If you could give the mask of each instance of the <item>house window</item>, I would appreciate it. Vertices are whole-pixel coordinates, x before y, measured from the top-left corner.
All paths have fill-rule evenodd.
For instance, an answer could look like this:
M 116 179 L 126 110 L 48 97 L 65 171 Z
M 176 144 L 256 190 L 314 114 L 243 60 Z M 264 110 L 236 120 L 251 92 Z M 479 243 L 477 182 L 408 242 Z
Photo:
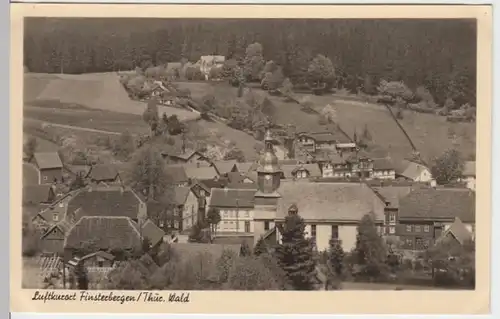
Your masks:
M 421 226 L 419 225 L 415 225 L 415 232 L 421 232 Z
M 250 223 L 249 221 L 245 221 L 244 223 L 245 233 L 250 233 Z
M 331 228 L 331 237 L 334 239 L 338 239 L 339 237 L 339 232 L 338 225 L 332 225 Z
M 413 246 L 413 242 L 411 238 L 407 238 L 405 241 L 405 246 L 406 244 L 407 248 L 412 248 Z
M 97 262 L 98 266 L 99 267 L 103 267 L 104 266 L 104 262 L 103 261 L 99 261 Z
M 58 216 L 59 218 L 58 213 L 54 213 L 53 216 L 53 221 L 57 221 L 56 222 L 59 220 Z
M 270 225 L 269 221 L 265 221 L 264 224 L 264 230 L 267 231 L 270 229 Z
M 430 226 L 428 225 L 424 225 L 424 232 L 430 232 Z
M 412 232 L 412 226 L 410 225 L 406 225 L 406 232 Z
M 424 240 L 421 238 L 416 238 L 416 249 L 423 249 L 424 247 Z
M 395 234 L 395 228 L 396 227 L 392 226 L 390 227 L 389 228 L 389 233 L 391 234 Z
M 389 214 L 389 224 L 391 225 L 395 225 L 396 223 L 396 214 L 393 212 Z
M 47 176 L 43 176 L 43 180 L 46 181 L 48 180 L 48 177 Z
M 174 228 L 177 229 L 179 228 L 179 221 L 175 220 L 174 223 Z
M 312 237 L 316 237 L 316 225 L 311 225 L 311 235 Z
M 223 214 L 224 217 L 227 218 L 229 217 L 229 213 L 226 211 L 224 211 Z

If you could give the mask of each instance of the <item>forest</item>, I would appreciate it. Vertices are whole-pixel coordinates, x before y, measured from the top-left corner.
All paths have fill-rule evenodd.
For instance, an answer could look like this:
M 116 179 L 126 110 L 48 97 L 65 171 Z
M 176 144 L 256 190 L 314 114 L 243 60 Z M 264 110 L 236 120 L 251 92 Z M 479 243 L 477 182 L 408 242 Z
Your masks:
M 443 104 L 452 85 L 459 88 L 464 102 L 475 106 L 476 76 L 476 21 L 472 19 L 442 19 L 438 20 L 418 19 L 215 19 L 167 19 L 101 18 L 27 18 L 25 22 L 24 53 L 25 68 L 31 72 L 46 73 L 71 73 L 106 72 L 130 69 L 143 65 L 144 61 L 156 65 L 185 60 L 196 62 L 201 55 L 219 54 L 229 59 L 243 59 L 248 45 L 257 42 L 262 45 L 264 59 L 274 61 L 282 66 L 284 75 L 296 83 L 296 73 L 307 68 L 310 61 L 318 54 L 328 57 L 334 65 L 336 76 L 379 83 L 381 78 L 387 81 L 402 81 L 412 89 L 423 86 L 429 89 L 438 103 Z

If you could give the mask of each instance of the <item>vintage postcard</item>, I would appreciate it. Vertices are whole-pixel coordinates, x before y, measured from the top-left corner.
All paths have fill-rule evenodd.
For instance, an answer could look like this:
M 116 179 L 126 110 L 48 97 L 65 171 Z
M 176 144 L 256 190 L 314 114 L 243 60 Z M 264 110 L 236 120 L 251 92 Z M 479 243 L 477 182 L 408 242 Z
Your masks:
M 490 6 L 319 5 L 195 5 L 13 4 L 11 14 L 11 284 L 11 310 L 17 312 L 227 313 L 326 313 L 482 314 L 489 312 L 490 276 L 491 172 L 492 11 Z

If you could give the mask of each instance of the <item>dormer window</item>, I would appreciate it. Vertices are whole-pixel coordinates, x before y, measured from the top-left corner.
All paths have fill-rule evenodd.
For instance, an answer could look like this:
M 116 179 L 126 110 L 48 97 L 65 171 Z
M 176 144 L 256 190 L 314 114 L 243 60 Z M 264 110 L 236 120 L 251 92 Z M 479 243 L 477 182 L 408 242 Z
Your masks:
M 54 213 L 53 216 L 53 221 L 57 222 L 59 219 L 58 213 Z

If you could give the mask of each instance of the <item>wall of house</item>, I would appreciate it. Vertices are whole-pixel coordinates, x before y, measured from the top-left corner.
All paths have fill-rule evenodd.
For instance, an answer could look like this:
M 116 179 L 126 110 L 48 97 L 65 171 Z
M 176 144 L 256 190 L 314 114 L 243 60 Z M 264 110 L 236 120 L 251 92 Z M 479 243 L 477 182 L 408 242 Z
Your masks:
M 415 180 L 415 181 L 420 182 L 430 182 L 432 179 L 432 175 L 430 171 L 426 169 L 424 169 L 421 173 Z
M 241 208 L 237 210 L 234 208 L 220 208 L 221 220 L 217 227 L 217 232 L 223 233 L 225 232 L 254 233 L 254 210 L 251 208 Z
M 467 188 L 468 188 L 474 191 L 476 190 L 476 178 L 472 176 L 468 177 L 465 180 Z
M 63 174 L 62 168 L 55 168 L 53 169 L 44 169 L 39 171 L 39 179 L 40 184 L 53 184 L 55 179 L 57 182 L 61 182 Z
M 373 170 L 372 175 L 373 178 L 380 179 L 394 180 L 396 178 L 395 175 L 395 171 L 393 170 Z
M 187 197 L 186 202 L 183 207 L 183 212 L 182 217 L 183 221 L 182 226 L 182 230 L 188 229 L 192 227 L 197 221 L 198 217 L 198 200 L 196 196 L 195 196 L 193 192 L 189 192 L 188 196 Z

